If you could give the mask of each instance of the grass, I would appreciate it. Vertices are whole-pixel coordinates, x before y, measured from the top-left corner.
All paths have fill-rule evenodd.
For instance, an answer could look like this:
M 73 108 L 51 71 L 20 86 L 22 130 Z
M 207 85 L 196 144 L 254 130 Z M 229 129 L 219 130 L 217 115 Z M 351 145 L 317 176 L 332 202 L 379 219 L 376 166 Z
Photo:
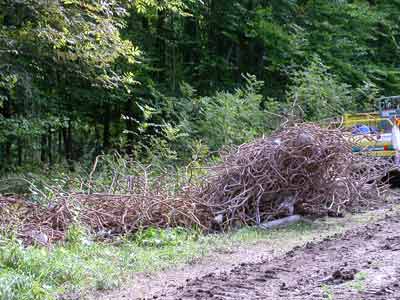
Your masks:
M 361 292 L 365 290 L 365 281 L 367 277 L 367 273 L 365 272 L 360 272 L 356 274 L 354 279 L 349 286 L 359 292 Z
M 184 229 L 174 229 L 166 230 L 150 229 L 122 239 L 117 245 L 108 243 L 94 242 L 82 228 L 76 227 L 71 228 L 68 234 L 68 239 L 65 243 L 49 248 L 38 247 L 34 246 L 24 247 L 19 241 L 8 234 L 1 235 L 0 244 L 0 300 L 54 300 L 59 295 L 72 293 L 85 294 L 85 291 L 96 290 L 106 290 L 116 288 L 129 278 L 133 273 L 140 272 L 150 273 L 160 271 L 171 267 L 194 262 L 209 255 L 261 243 L 267 249 L 269 248 L 277 255 L 310 241 L 321 239 L 329 235 L 342 232 L 350 227 L 371 222 L 385 216 L 386 211 L 365 214 L 350 216 L 343 219 L 328 219 L 319 221 L 312 225 L 304 224 L 297 224 L 284 229 L 268 231 L 251 228 L 244 228 L 237 231 L 224 234 L 216 234 L 204 235 L 198 232 Z
M 324 298 L 328 299 L 329 300 L 334 300 L 334 294 L 331 287 L 327 285 L 323 285 L 322 288 L 324 294 Z

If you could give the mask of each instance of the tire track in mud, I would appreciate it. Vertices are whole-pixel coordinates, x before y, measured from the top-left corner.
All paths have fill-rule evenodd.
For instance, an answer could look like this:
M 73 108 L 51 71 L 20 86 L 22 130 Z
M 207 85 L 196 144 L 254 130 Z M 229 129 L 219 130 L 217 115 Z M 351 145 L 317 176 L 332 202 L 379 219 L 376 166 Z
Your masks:
M 309 242 L 303 247 L 297 247 L 280 257 L 258 263 L 240 264 L 229 272 L 217 273 L 210 273 L 202 277 L 191 279 L 183 286 L 172 288 L 164 294 L 157 295 L 145 299 L 184 300 L 200 299 L 211 300 L 265 299 L 349 299 L 400 300 L 400 215 L 387 217 L 382 221 L 350 230 L 340 235 L 335 235 L 318 243 Z

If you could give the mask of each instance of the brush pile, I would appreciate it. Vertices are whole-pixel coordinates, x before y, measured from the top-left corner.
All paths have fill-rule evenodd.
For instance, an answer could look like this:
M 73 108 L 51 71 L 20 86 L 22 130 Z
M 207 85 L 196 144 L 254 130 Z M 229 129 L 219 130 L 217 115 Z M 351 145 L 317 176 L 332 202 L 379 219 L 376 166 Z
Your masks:
M 211 216 L 210 211 L 208 207 L 198 203 L 187 194 L 179 194 L 169 198 L 166 194 L 152 195 L 111 195 L 103 194 L 81 195 L 75 195 L 74 201 L 79 205 L 80 217 L 80 222 L 88 226 L 95 233 L 109 236 L 129 233 L 144 229 L 151 227 L 159 228 L 176 227 L 182 227 L 189 228 L 196 226 L 204 230 L 208 229 Z
M 206 206 L 196 202 L 187 192 L 172 196 L 159 191 L 126 195 L 104 194 L 71 194 L 67 196 L 59 196 L 50 204 L 46 205 L 30 202 L 20 198 L 10 197 L 0 197 L 0 227 L 3 231 L 16 232 L 18 237 L 27 244 L 37 244 L 46 245 L 67 239 L 68 228 L 75 223 L 84 226 L 99 240 L 110 239 L 116 236 L 127 234 L 151 227 L 161 228 L 174 227 L 184 227 L 189 228 L 196 226 L 204 230 L 210 227 L 211 217 L 211 210 Z
M 228 227 L 236 223 L 255 224 L 294 214 L 317 216 L 326 215 L 341 215 L 344 210 L 367 206 L 374 200 L 379 198 L 385 187 L 377 184 L 377 180 L 383 176 L 391 167 L 390 163 L 382 159 L 352 154 L 352 143 L 343 131 L 336 129 L 327 129 L 311 124 L 301 124 L 283 129 L 269 137 L 256 140 L 254 142 L 242 145 L 236 149 L 222 155 L 222 163 L 211 169 L 201 199 L 208 202 L 214 213 Z
M 0 197 L 0 227 L 1 231 L 0 236 L 9 233 L 15 234 L 27 244 L 38 243 L 36 244 L 46 245 L 52 242 L 64 239 L 67 227 L 71 224 L 72 216 L 65 201 L 59 200 L 53 205 L 49 206 L 45 206 L 30 202 L 22 198 L 14 197 Z
M 344 211 L 368 206 L 380 197 L 385 190 L 385 186 L 376 182 L 392 167 L 390 163 L 381 159 L 352 154 L 352 143 L 341 130 L 323 128 L 310 124 L 301 124 L 282 129 L 271 136 L 259 139 L 221 154 L 222 163 L 209 169 L 205 177 L 197 180 L 198 184 L 190 183 L 190 179 L 185 179 L 178 185 L 171 176 L 150 175 L 144 167 L 141 174 L 130 175 L 129 170 L 122 171 L 127 165 L 125 160 L 119 167 L 108 168 L 112 174 L 109 186 L 94 187 L 92 176 L 96 168 L 97 160 L 88 180 L 81 184 L 80 192 L 53 191 L 54 198 L 46 204 L 26 201 L 20 198 L 0 197 L 0 229 L 5 230 L 12 229 L 28 244 L 36 243 L 47 245 L 66 238 L 69 227 L 73 224 L 82 224 L 97 237 L 108 238 L 118 235 L 131 233 L 150 227 L 164 228 L 177 226 L 186 227 L 196 226 L 204 230 L 219 228 L 225 229 L 242 224 L 258 224 L 294 214 L 314 216 L 330 215 L 340 216 Z

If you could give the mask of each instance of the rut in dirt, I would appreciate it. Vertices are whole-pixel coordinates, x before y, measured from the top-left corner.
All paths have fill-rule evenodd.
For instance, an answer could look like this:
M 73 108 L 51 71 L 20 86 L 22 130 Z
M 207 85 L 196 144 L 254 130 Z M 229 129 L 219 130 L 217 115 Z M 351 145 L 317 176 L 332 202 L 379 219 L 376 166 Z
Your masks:
M 348 231 L 341 235 L 336 235 L 316 244 L 311 242 L 302 247 L 298 247 L 290 251 L 281 257 L 254 264 L 241 264 L 229 272 L 221 273 L 211 273 L 205 276 L 188 281 L 185 286 L 171 288 L 166 294 L 154 295 L 152 299 L 174 300 L 209 299 L 218 300 L 255 299 L 349 299 L 400 300 L 400 215 L 388 217 L 379 222 Z

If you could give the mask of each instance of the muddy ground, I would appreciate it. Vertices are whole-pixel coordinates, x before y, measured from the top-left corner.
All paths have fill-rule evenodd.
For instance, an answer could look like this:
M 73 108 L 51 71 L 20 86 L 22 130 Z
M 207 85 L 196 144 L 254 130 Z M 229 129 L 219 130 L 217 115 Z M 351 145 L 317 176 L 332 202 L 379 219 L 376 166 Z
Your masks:
M 302 247 L 298 247 L 288 252 L 284 255 L 270 260 L 266 259 L 256 263 L 242 263 L 229 271 L 219 272 L 213 272 L 197 278 L 190 279 L 183 285 L 171 288 L 163 293 L 154 295 L 150 298 L 135 298 L 139 299 L 160 299 L 167 300 L 212 299 L 216 300 L 241 299 L 388 299 L 400 299 L 400 215 L 396 214 L 388 217 L 378 222 L 347 231 L 343 234 L 330 237 L 318 243 L 309 243 Z
M 396 205 L 343 219 L 330 219 L 314 225 L 318 230 L 306 233 L 290 234 L 286 238 L 260 241 L 255 244 L 223 249 L 192 263 L 160 272 L 136 274 L 119 289 L 109 292 L 92 294 L 88 299 L 93 300 L 134 300 L 155 299 L 168 300 L 211 299 L 215 300 L 242 299 L 340 299 L 352 300 L 371 299 L 400 299 L 400 205 Z M 329 228 L 334 224 L 343 224 L 338 227 Z M 283 235 L 291 231 L 284 230 Z

